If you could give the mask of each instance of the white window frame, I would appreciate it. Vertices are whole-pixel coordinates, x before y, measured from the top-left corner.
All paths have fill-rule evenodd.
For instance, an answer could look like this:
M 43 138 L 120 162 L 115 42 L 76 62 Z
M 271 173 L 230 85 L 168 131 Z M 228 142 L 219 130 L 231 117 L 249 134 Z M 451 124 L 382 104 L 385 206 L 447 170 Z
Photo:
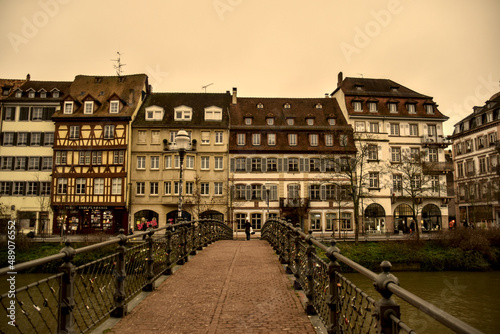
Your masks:
M 164 159 L 164 167 L 165 169 L 169 169 L 172 168 L 172 156 L 170 155 L 166 155 Z
M 237 136 L 237 145 L 242 146 L 244 146 L 246 143 L 246 134 L 244 133 L 238 133 Z
M 119 104 L 120 104 L 118 100 L 112 100 L 110 101 L 109 112 L 111 114 L 115 114 L 119 113 Z
M 211 106 L 204 109 L 204 117 L 205 121 L 222 121 L 222 108 L 215 106 Z
M 104 125 L 103 130 L 103 138 L 107 140 L 111 140 L 114 139 L 115 131 L 115 125 Z
M 219 196 L 223 195 L 223 182 L 214 182 L 214 194 L 215 196 Z
M 297 134 L 288 134 L 289 147 L 290 146 L 297 146 Z
M 416 114 L 416 104 L 412 103 L 408 103 L 407 106 L 407 110 L 409 114 Z
M 362 102 L 358 101 L 353 101 L 353 108 L 354 112 L 360 112 L 364 111 L 362 109 Z
M 121 195 L 122 193 L 122 178 L 112 178 L 112 182 L 111 193 L 113 195 Z
M 400 136 L 400 124 L 398 123 L 390 123 L 390 135 L 393 136 Z
M 145 182 L 136 182 L 136 195 L 145 195 Z
M 276 144 L 276 134 L 273 133 L 269 133 L 267 136 L 268 141 L 268 145 L 271 146 L 275 146 Z
M 140 170 L 145 170 L 146 168 L 146 156 L 137 156 L 137 164 L 136 168 Z
M 259 133 L 256 133 L 252 134 L 252 144 L 253 146 L 257 146 L 261 145 L 261 134 Z
M 223 144 L 224 132 L 222 131 L 215 131 L 215 144 L 218 145 Z
M 334 144 L 334 138 L 333 134 L 325 134 L 325 145 L 328 146 L 333 146 Z
M 73 114 L 73 105 L 74 105 L 72 101 L 66 101 L 64 104 L 64 114 Z
M 397 103 L 391 102 L 388 103 L 389 108 L 389 112 L 392 113 L 398 113 Z
M 378 112 L 377 103 L 378 102 L 368 102 L 369 110 L 371 113 L 375 113 Z
M 75 183 L 75 194 L 80 195 L 84 195 L 86 192 L 86 179 L 84 178 L 76 178 Z
M 318 146 L 318 134 L 309 134 L 309 138 L 310 146 Z
M 208 156 L 202 156 L 200 157 L 201 161 L 201 164 L 200 169 L 203 170 L 209 170 L 210 168 L 210 157 Z
M 177 121 L 191 121 L 192 119 L 192 108 L 184 105 L 177 107 L 174 108 L 174 120 Z
M 94 102 L 92 101 L 85 101 L 84 104 L 84 114 L 92 114 L 93 112 Z
M 223 170 L 223 157 L 214 157 L 214 170 Z
M 159 170 L 159 161 L 160 157 L 158 156 L 150 156 L 150 169 L 153 170 Z

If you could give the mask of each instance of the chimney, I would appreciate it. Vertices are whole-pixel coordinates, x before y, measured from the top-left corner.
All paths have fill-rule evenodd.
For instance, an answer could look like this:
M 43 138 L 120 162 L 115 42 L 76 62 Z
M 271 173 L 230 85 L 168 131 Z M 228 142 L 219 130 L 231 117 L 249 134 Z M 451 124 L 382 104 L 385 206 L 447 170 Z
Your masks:
M 325 93 L 325 98 L 329 98 L 329 94 L 327 93 Z
M 30 81 L 31 76 L 29 75 L 31 74 L 27 74 L 26 79 L 28 81 Z
M 342 83 L 343 79 L 343 74 L 344 73 L 340 72 L 338 74 L 338 80 L 337 87 L 340 87 Z
M 129 96 L 128 104 L 131 105 L 135 104 L 134 103 L 134 89 L 130 89 Z
M 232 96 L 232 104 L 237 104 L 237 88 L 235 87 L 233 87 Z

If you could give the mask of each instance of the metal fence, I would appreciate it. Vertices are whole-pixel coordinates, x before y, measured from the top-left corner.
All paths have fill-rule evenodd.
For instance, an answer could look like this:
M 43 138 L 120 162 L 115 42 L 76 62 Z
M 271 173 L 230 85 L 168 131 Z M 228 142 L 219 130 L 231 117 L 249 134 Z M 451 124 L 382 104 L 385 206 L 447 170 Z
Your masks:
M 4 281 L 15 272 L 15 291 L 10 284 L 0 298 L 0 310 L 8 315 L 15 311 L 15 323 L 9 324 L 9 317 L 0 323 L 0 333 L 87 333 L 110 316 L 123 317 L 127 312 L 127 303 L 141 291 L 153 291 L 154 281 L 162 275 L 170 275 L 175 264 L 184 264 L 194 254 L 216 240 L 233 239 L 233 231 L 221 221 L 210 219 L 183 222 L 160 228 L 125 236 L 122 229 L 120 235 L 107 241 L 80 248 L 73 249 L 68 241 L 59 254 L 0 269 L 0 277 Z M 84 261 L 88 254 L 96 251 L 106 254 L 95 260 Z M 18 282 L 24 282 L 22 287 L 17 288 Z M 139 242 L 128 242 L 139 237 Z M 74 264 L 80 262 L 78 266 Z
M 390 273 L 391 264 L 387 260 L 381 263 L 382 272 L 377 274 L 342 255 L 333 239 L 329 247 L 314 238 L 311 233 L 305 234 L 298 227 L 279 219 L 271 219 L 266 222 L 261 231 L 261 237 L 269 242 L 279 256 L 281 263 L 285 264 L 287 272 L 295 277 L 294 285 L 296 289 L 303 290 L 307 299 L 305 309 L 308 314 L 317 314 L 327 329 L 328 333 L 384 333 L 388 334 L 404 332 L 409 333 L 417 333 L 401 320 L 400 306 L 390 297 L 394 294 L 414 307 L 430 316 L 457 333 L 482 333 L 476 329 L 406 290 L 400 286 L 397 277 Z M 376 300 L 363 291 L 341 274 L 339 261 L 373 281 L 375 289 L 380 295 L 380 299 Z M 315 253 L 318 248 L 324 251 L 329 260 L 328 264 Z

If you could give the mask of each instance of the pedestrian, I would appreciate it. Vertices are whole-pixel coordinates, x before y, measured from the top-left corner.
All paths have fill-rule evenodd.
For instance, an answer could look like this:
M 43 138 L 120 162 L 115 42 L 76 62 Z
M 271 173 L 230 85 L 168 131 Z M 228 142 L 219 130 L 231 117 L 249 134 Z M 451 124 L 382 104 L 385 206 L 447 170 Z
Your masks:
M 244 223 L 246 238 L 246 240 L 250 240 L 251 226 L 250 222 L 248 221 L 250 220 L 246 220 L 245 225 Z

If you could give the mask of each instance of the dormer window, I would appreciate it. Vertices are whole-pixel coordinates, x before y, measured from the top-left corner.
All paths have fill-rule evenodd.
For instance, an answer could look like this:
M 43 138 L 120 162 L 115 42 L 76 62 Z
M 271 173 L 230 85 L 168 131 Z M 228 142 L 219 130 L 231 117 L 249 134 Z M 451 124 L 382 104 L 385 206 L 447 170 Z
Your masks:
M 317 103 L 315 106 L 316 109 L 322 109 L 322 104 L 321 103 Z
M 430 104 L 426 104 L 425 107 L 427 114 L 434 114 L 434 110 L 433 105 Z
M 72 114 L 73 112 L 73 102 L 71 101 L 69 101 L 64 103 L 64 114 Z
M 187 106 L 183 106 L 185 105 L 174 108 L 174 120 L 177 121 L 191 121 L 192 117 L 192 108 Z
M 119 113 L 119 101 L 117 100 L 112 100 L 111 102 L 110 100 L 110 104 L 109 113 L 110 113 L 114 114 Z
M 395 103 L 388 103 L 388 105 L 390 113 L 396 113 L 398 112 L 397 108 L 397 104 Z
M 35 96 L 35 91 L 33 90 L 29 90 L 28 93 L 28 97 L 30 98 L 34 98 Z
M 2 95 L 4 96 L 8 96 L 8 95 L 10 91 L 11 90 L 7 87 L 3 87 L 2 90 Z
M 310 126 L 314 125 L 314 118 L 307 118 L 306 121 L 307 125 L 311 125 Z
M 397 92 L 399 88 L 398 86 L 391 86 L 390 89 L 392 92 Z
M 18 98 L 22 97 L 22 91 L 20 90 L 16 90 L 15 97 Z
M 292 118 L 287 118 L 286 121 L 287 121 L 287 125 L 294 125 L 294 119 Z
M 263 107 L 264 107 L 262 103 L 258 103 L 257 106 L 258 109 L 263 109 Z
M 46 98 L 47 96 L 46 91 L 41 91 L 40 94 L 40 98 Z
M 222 108 L 216 106 L 213 106 L 205 108 L 205 116 L 204 114 L 205 121 L 221 121 L 222 119 Z
M 415 109 L 416 105 L 413 103 L 408 103 L 407 106 L 407 110 L 409 114 L 416 114 L 416 107 Z
M 85 101 L 84 104 L 84 114 L 91 114 L 93 113 L 93 109 L 94 103 L 93 101 Z
M 149 121 L 160 121 L 163 119 L 164 113 L 164 109 L 160 107 L 156 106 L 151 106 L 146 108 L 145 117 L 146 120 Z
M 289 103 L 285 103 L 284 106 L 285 109 L 290 109 L 290 107 L 291 107 Z
M 333 118 L 328 118 L 328 121 L 329 125 L 335 125 L 336 123 L 335 119 Z
M 53 98 L 59 98 L 60 94 L 61 93 L 57 90 L 53 90 L 52 94 Z
M 252 123 L 252 118 L 250 117 L 245 117 L 244 120 L 245 125 L 251 125 Z
M 360 101 L 354 101 L 353 104 L 353 108 L 355 112 L 362 112 L 362 105 Z
M 374 113 L 378 112 L 377 107 L 377 103 L 375 102 L 368 102 L 369 110 L 370 112 Z
M 266 121 L 267 125 L 274 125 L 274 119 L 273 117 L 269 117 L 265 119 L 267 120 Z
M 362 90 L 363 89 L 363 85 L 361 84 L 355 84 L 356 91 L 357 90 Z

